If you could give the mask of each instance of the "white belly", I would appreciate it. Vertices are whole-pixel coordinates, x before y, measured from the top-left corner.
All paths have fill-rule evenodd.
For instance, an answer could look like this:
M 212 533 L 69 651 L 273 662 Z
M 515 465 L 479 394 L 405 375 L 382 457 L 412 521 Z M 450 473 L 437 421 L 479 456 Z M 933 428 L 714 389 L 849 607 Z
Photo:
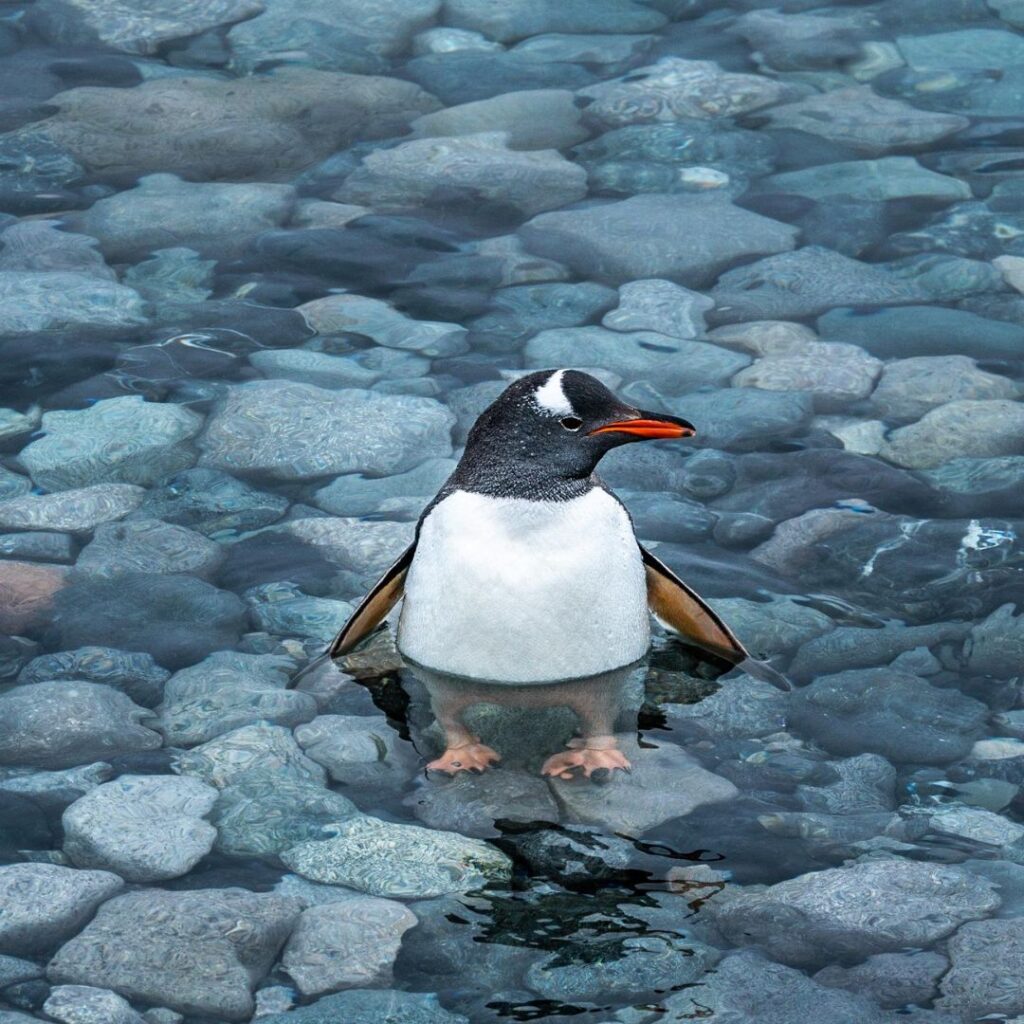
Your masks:
M 398 629 L 398 648 L 412 660 L 439 671 L 482 679 L 529 682 L 586 676 L 631 663 L 645 654 L 650 642 L 645 575 L 631 523 L 622 506 L 603 490 L 595 489 L 566 503 L 494 498 L 458 490 L 438 504 L 425 519 L 407 579 Z

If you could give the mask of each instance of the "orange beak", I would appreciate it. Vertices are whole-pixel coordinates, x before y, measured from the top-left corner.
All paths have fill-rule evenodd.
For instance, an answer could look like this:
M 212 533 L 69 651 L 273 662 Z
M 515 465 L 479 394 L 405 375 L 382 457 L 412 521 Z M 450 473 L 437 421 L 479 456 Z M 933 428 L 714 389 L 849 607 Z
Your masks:
M 692 424 L 680 418 L 665 416 L 643 416 L 638 418 L 626 419 L 606 424 L 590 431 L 589 436 L 607 433 L 622 433 L 641 439 L 674 439 L 694 436 L 696 431 Z

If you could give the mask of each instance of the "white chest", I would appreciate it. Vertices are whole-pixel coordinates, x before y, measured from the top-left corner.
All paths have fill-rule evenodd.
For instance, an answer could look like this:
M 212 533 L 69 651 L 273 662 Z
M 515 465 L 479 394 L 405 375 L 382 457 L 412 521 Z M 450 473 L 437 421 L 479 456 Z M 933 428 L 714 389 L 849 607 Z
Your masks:
M 495 498 L 459 491 L 440 502 L 425 520 L 407 580 L 398 636 L 399 648 L 413 660 L 444 672 L 497 680 L 534 681 L 585 676 L 623 665 L 644 655 L 649 639 L 644 570 L 629 518 L 620 505 L 599 488 L 566 503 Z

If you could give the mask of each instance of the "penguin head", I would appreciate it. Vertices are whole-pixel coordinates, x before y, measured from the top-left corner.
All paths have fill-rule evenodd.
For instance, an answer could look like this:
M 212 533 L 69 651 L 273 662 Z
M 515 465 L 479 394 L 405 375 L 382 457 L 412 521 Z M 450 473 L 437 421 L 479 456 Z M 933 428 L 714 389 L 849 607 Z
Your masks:
M 464 459 L 479 466 L 486 462 L 496 469 L 514 465 L 527 486 L 531 480 L 578 480 L 590 477 L 601 458 L 611 449 L 636 440 L 690 437 L 696 429 L 684 419 L 639 409 L 624 402 L 593 376 L 570 368 L 534 372 L 517 379 L 481 415 L 469 433 Z

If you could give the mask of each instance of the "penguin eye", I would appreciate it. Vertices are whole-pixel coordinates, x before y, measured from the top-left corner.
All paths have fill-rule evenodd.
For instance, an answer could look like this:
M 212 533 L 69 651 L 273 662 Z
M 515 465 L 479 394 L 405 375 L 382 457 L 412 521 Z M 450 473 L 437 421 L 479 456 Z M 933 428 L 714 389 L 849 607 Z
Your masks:
M 562 417 L 559 422 L 568 431 L 574 432 L 579 430 L 583 423 L 582 419 L 574 416 Z

